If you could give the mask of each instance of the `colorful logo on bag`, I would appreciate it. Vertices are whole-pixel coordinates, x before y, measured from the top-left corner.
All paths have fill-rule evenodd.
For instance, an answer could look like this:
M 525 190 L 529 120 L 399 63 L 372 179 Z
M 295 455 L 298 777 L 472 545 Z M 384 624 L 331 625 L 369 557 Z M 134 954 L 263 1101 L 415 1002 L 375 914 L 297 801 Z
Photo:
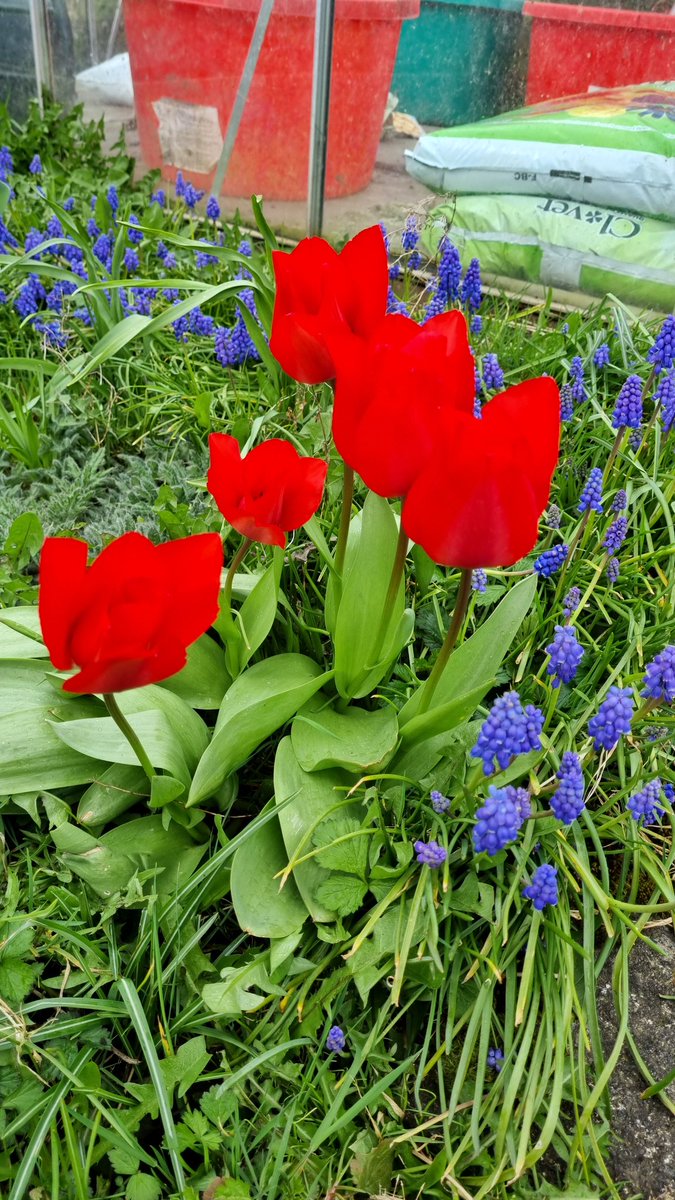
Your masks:
M 637 112 L 640 116 L 658 119 L 664 117 L 675 122 L 675 97 L 672 92 L 662 91 L 651 91 L 637 95 L 630 101 L 626 108 L 626 112 Z

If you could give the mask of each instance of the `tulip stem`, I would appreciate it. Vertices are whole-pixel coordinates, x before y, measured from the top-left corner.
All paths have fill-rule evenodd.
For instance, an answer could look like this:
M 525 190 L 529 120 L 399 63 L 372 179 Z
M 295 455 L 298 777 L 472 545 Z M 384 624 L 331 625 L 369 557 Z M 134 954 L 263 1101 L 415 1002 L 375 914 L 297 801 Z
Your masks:
M 337 543 L 335 555 L 335 569 L 341 586 L 341 578 L 344 565 L 354 491 L 354 470 L 345 463 L 344 468 L 342 501 Z
M 455 606 L 447 634 L 430 675 L 421 690 L 419 704 L 415 715 L 420 715 L 428 710 L 443 672 L 454 647 L 467 611 L 471 590 L 472 570 L 465 567 L 462 571 Z
M 397 596 L 404 571 L 409 540 L 401 521 L 399 528 L 397 543 L 388 589 L 384 602 L 379 626 L 372 654 L 372 667 L 376 666 L 379 661 L 385 643 L 386 635 L 390 626 L 393 607 Z
M 152 780 L 157 774 L 139 738 L 120 709 L 113 693 L 103 693 L 103 699 L 108 712 L 131 746 L 148 778 Z
M 223 603 L 222 608 L 227 608 L 228 613 L 231 613 L 231 598 L 234 580 L 234 577 L 246 554 L 252 543 L 252 539 L 244 537 L 230 564 L 227 574 L 223 590 Z

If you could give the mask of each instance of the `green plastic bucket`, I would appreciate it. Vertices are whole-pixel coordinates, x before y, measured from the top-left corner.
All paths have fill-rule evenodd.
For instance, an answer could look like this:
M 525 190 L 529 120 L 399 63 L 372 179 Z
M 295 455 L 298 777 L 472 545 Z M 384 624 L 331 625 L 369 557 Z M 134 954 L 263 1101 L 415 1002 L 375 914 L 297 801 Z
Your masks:
M 522 16 L 523 0 L 422 0 L 419 18 L 404 22 L 391 90 L 398 98 L 400 111 L 413 114 L 421 123 L 442 126 L 469 123 L 521 106 L 524 102 L 529 46 L 526 23 Z

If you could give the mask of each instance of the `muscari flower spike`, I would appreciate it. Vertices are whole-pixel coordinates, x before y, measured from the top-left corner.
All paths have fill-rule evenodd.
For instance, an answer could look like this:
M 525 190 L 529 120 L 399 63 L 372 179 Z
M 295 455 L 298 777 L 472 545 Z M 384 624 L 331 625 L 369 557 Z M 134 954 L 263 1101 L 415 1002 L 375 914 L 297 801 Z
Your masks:
M 471 318 L 470 328 L 470 332 L 475 335 L 477 335 L 481 333 L 483 329 L 483 319 L 480 314 L 476 314 Z
M 449 811 L 451 803 L 450 799 L 445 796 L 439 791 L 435 789 L 430 792 L 430 799 L 434 812 L 439 815 L 443 815 Z
M 563 601 L 563 610 L 564 614 L 568 619 L 574 613 L 579 606 L 581 599 L 581 592 L 579 587 L 573 586 L 568 592 Z
M 663 376 L 656 390 L 654 397 L 655 402 L 659 404 L 661 419 L 663 424 L 664 432 L 668 434 L 675 423 L 675 374 L 672 370 L 669 374 Z
M 627 509 L 628 501 L 627 494 L 625 489 L 619 489 L 616 494 L 612 502 L 611 509 L 614 513 L 619 513 Z
M 482 299 L 482 292 L 480 263 L 478 258 L 473 258 L 470 262 L 460 288 L 460 298 L 463 305 L 467 307 L 470 311 L 474 311 L 481 307 Z
M 411 214 L 406 219 L 401 241 L 404 252 L 409 253 L 415 250 L 420 237 L 418 219 L 415 214 Z
M 326 1049 L 331 1053 L 340 1053 L 344 1051 L 346 1044 L 346 1037 L 342 1029 L 338 1026 L 333 1026 L 328 1033 L 326 1040 Z
M 504 372 L 500 365 L 496 354 L 490 353 L 483 356 L 483 381 L 486 389 L 492 391 L 497 391 L 503 386 L 504 380 Z
M 602 494 L 603 472 L 601 468 L 597 467 L 591 470 L 582 492 L 578 506 L 578 511 L 582 513 L 591 509 L 599 513 L 603 513 Z
M 535 908 L 540 911 L 548 905 L 553 906 L 557 905 L 558 899 L 557 869 L 549 864 L 543 864 L 534 871 L 531 883 L 523 889 L 522 895 L 526 898 L 531 899 Z
M 564 563 L 569 552 L 569 546 L 566 544 L 560 544 L 550 548 L 542 553 L 534 562 L 533 568 L 536 573 L 543 578 L 548 578 L 560 570 Z
M 569 825 L 579 817 L 585 806 L 584 797 L 584 777 L 579 756 L 570 750 L 563 754 L 560 768 L 557 773 L 557 777 L 560 782 L 558 788 L 551 798 L 551 808 L 556 818 L 562 822 Z
M 648 361 L 652 363 L 657 374 L 664 370 L 669 370 L 675 361 L 675 317 L 671 314 L 665 320 L 658 335 L 647 356 Z
M 487 586 L 487 574 L 485 570 L 481 568 L 477 568 L 472 571 L 471 586 L 474 591 L 481 593 L 485 593 Z
M 597 368 L 603 368 L 609 364 L 610 360 L 610 348 L 607 343 L 603 343 L 595 350 L 593 358 L 594 363 Z
M 627 519 L 620 515 L 609 527 L 605 535 L 603 546 L 610 555 L 616 555 L 627 535 L 628 527 Z
M 448 238 L 444 237 L 439 245 L 440 255 L 438 270 L 438 285 L 437 294 L 442 298 L 446 305 L 459 297 L 461 274 L 461 262 L 458 250 Z
M 633 794 L 627 801 L 627 808 L 635 821 L 639 824 L 649 824 L 659 821 L 665 810 L 660 802 L 662 787 L 660 779 L 656 778 L 645 786 L 642 790 Z
M 589 722 L 589 733 L 594 739 L 595 750 L 605 749 L 609 751 L 615 747 L 621 735 L 630 733 L 634 706 L 632 689 L 629 687 L 623 688 L 613 685 L 596 713 Z
M 481 728 L 476 744 L 471 751 L 471 757 L 482 759 L 485 776 L 494 773 L 494 760 L 503 771 L 515 756 L 541 748 L 540 736 L 544 719 L 540 710 L 529 704 L 524 708 L 517 692 L 511 690 L 496 699 Z
M 582 658 L 584 654 L 584 648 L 578 642 L 575 627 L 568 625 L 555 625 L 555 638 L 546 648 L 546 653 L 551 657 L 546 669 L 548 675 L 552 676 L 552 688 L 558 688 L 561 683 L 570 684 L 575 677 Z
M 495 856 L 511 842 L 516 840 L 523 822 L 515 793 L 516 789 L 510 788 L 499 788 L 490 784 L 487 800 L 476 811 L 477 822 L 473 830 L 473 842 L 476 853 L 486 852 L 489 856 Z
M 671 644 L 667 646 L 647 665 L 644 680 L 644 687 L 641 694 L 645 698 L 671 704 L 675 699 L 675 645 Z
M 636 430 L 641 426 L 643 415 L 643 381 L 638 375 L 630 375 L 623 384 L 618 396 L 612 418 L 612 425 L 615 430 L 626 427 Z
M 620 573 L 620 561 L 615 555 L 609 559 L 606 570 L 606 574 L 608 581 L 612 584 L 617 583 Z
M 444 864 L 447 858 L 447 851 L 434 840 L 431 840 L 427 843 L 419 840 L 414 843 L 414 849 L 418 863 L 431 869 L 438 869 Z
M 489 1048 L 486 1061 L 488 1068 L 497 1072 L 501 1071 L 504 1060 L 504 1055 L 502 1050 L 498 1048 Z
M 574 399 L 571 385 L 567 384 L 563 384 L 560 390 L 561 408 L 561 418 L 562 422 L 566 423 L 572 420 L 574 413 Z

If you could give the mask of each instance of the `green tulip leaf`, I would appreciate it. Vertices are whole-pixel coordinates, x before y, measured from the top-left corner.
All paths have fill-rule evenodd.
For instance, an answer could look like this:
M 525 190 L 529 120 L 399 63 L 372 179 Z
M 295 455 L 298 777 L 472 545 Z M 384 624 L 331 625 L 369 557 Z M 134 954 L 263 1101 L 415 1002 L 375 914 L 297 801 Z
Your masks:
M 280 879 L 275 877 L 287 866 L 287 856 L 278 820 L 271 820 L 257 829 L 243 841 L 233 855 L 231 873 L 231 897 L 237 919 L 242 929 L 253 936 L 269 938 L 284 938 L 300 929 L 306 920 L 308 912 L 292 877 L 287 879 L 284 886 L 280 888 Z
M 280 547 L 275 547 L 273 561 L 264 572 L 239 610 L 237 617 L 242 636 L 240 653 L 241 669 L 245 667 L 269 634 L 275 619 L 278 605 L 279 585 L 284 556 Z
M 188 799 L 188 806 L 197 805 L 214 794 L 227 777 L 245 763 L 256 748 L 290 719 L 332 676 L 332 672 L 324 673 L 314 661 L 300 654 L 282 654 L 263 661 L 249 668 L 235 680 L 226 695 L 220 710 L 213 739 L 205 751 L 197 767 Z
M 230 677 L 226 669 L 224 652 L 213 638 L 206 634 L 187 649 L 187 665 L 177 674 L 162 682 L 161 687 L 180 697 L 193 709 L 208 710 L 218 709 L 231 682 Z
M 314 838 L 325 819 L 338 815 L 361 817 L 359 803 L 345 804 L 346 794 L 354 779 L 339 770 L 306 771 L 300 766 L 293 748 L 292 738 L 286 737 L 279 744 L 275 758 L 274 773 L 274 787 L 280 825 L 288 861 L 310 854 L 314 848 Z M 313 920 L 319 923 L 333 921 L 336 913 L 319 897 L 319 889 L 329 876 L 328 870 L 321 866 L 315 855 L 293 867 L 292 876 Z
M 357 774 L 372 773 L 380 769 L 392 754 L 398 739 L 398 722 L 393 708 L 385 707 L 370 711 L 352 706 L 341 714 L 315 698 L 294 719 L 291 731 L 293 749 L 298 762 L 304 771 L 311 772 L 337 767 Z
M 197 844 L 185 829 L 173 822 L 167 830 L 163 827 L 161 815 L 138 818 L 118 826 L 97 839 L 87 831 L 70 824 L 63 824 L 51 832 L 60 859 L 101 897 L 106 898 L 126 888 L 135 872 L 160 869 L 153 886 L 161 894 L 170 894 L 185 883 L 197 866 L 206 849 L 206 844 Z
M 533 601 L 538 579 L 533 573 L 511 588 L 497 608 L 479 629 L 452 654 L 438 684 L 429 711 L 475 693 L 478 697 L 476 704 L 492 684 L 499 668 Z M 400 711 L 399 722 L 402 732 L 418 713 L 423 686 L 414 693 Z
M 105 825 L 136 804 L 145 802 L 150 790 L 150 782 L 141 767 L 121 764 L 112 764 L 90 786 L 82 795 L 77 810 L 77 821 L 87 827 L 96 827 Z
M 342 592 L 335 622 L 335 683 L 341 697 L 351 699 L 368 695 L 385 674 L 391 658 L 386 651 L 392 644 L 392 628 L 397 631 L 404 609 L 404 583 L 402 578 L 392 609 L 385 644 L 385 654 L 377 644 L 378 632 L 396 553 L 398 534 L 397 522 L 388 502 L 369 491 L 363 510 L 351 521 L 342 582 Z

